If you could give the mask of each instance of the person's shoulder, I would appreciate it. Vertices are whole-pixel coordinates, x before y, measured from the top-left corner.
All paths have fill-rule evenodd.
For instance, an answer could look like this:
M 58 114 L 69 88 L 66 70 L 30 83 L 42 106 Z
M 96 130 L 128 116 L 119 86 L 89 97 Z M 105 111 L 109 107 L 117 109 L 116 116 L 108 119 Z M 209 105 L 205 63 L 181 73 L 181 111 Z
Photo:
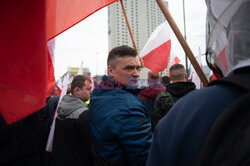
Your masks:
M 104 98 L 111 97 L 112 99 L 113 100 L 122 101 L 126 103 L 128 101 L 134 100 L 138 97 L 135 97 L 138 95 L 135 95 L 123 89 L 115 88 L 113 89 L 112 89 L 108 91 L 101 96 Z M 127 100 L 124 100 L 125 99 Z
M 229 103 L 235 99 L 242 93 L 238 91 L 238 90 L 228 86 L 220 85 L 214 85 L 216 86 L 211 86 L 203 89 L 195 90 L 189 93 L 183 97 L 178 100 L 171 109 L 167 115 L 162 119 L 182 119 L 180 123 L 184 123 L 189 117 L 189 120 L 193 118 L 194 119 L 198 117 L 206 115 L 211 116 L 215 115 L 222 111 Z
M 162 97 L 169 96 L 170 96 L 169 91 L 168 93 L 165 89 L 165 91 L 162 91 L 162 92 L 158 94 L 156 99 L 158 99 Z
M 69 114 L 66 118 L 75 119 L 79 119 L 79 118 L 82 114 L 86 114 L 84 112 L 88 113 L 86 112 L 88 109 L 88 108 L 86 104 L 84 103 L 82 107 L 77 108 L 76 110 L 72 111 L 73 112 Z
M 47 103 L 51 103 L 58 102 L 59 101 L 59 97 L 61 96 L 53 96 L 49 98 L 47 102 Z
M 185 101 L 189 102 L 192 101 L 197 102 L 197 99 L 202 100 L 206 100 L 211 99 L 210 101 L 216 102 L 216 98 L 224 97 L 235 96 L 233 95 L 237 94 L 238 90 L 237 88 L 229 87 L 231 86 L 221 85 L 213 85 L 215 86 L 210 86 L 206 88 L 198 89 L 200 90 L 195 90 L 189 93 L 180 99 L 181 102 Z M 197 104 L 199 104 L 198 102 Z
M 98 98 L 100 97 L 106 99 L 104 98 L 113 97 L 118 97 L 122 95 L 127 95 L 127 92 L 121 89 L 117 88 L 110 87 L 108 88 L 100 88 L 94 89 L 91 95 L 91 97 L 98 97 Z

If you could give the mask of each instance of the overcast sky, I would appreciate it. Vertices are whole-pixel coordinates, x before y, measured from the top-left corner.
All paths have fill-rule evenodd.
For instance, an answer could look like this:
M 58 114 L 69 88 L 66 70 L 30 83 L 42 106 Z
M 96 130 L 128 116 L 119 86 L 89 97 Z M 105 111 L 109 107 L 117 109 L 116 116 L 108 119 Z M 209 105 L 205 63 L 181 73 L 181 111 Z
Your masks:
M 56 80 L 61 76 L 67 71 L 67 67 L 79 67 L 83 60 L 83 66 L 89 68 L 92 75 L 100 74 L 104 74 L 106 67 L 106 62 L 108 51 L 108 16 L 107 7 L 99 11 L 89 17 L 65 32 L 60 35 L 56 38 L 55 57 L 55 76 Z M 205 51 L 205 31 L 206 13 L 206 9 L 205 0 L 185 0 L 186 14 L 186 21 L 187 41 L 191 49 L 196 56 L 198 53 L 198 47 L 201 47 L 201 52 L 204 53 Z M 182 4 L 183 0 L 169 0 L 169 9 L 180 30 L 183 32 L 183 14 L 182 10 L 183 8 Z M 174 34 L 172 32 L 171 37 L 172 45 L 171 54 L 177 56 L 181 59 L 181 63 L 185 63 L 184 52 Z

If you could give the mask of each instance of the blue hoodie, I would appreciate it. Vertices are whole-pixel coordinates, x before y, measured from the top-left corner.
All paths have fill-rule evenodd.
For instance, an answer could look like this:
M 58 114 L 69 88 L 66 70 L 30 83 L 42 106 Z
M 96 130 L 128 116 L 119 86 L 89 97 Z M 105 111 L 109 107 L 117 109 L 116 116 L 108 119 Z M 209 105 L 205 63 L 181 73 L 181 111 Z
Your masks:
M 119 165 L 119 163 L 126 163 L 129 165 L 145 165 L 151 142 L 152 138 L 151 124 L 149 118 L 145 112 L 145 108 L 142 102 L 138 96 L 137 97 L 139 91 L 135 88 L 127 87 L 112 80 L 108 77 L 104 76 L 102 81 L 91 94 L 90 105 L 90 111 L 89 115 L 90 121 L 90 126 L 92 137 L 92 141 L 94 145 L 95 149 L 100 157 L 107 162 L 111 164 Z

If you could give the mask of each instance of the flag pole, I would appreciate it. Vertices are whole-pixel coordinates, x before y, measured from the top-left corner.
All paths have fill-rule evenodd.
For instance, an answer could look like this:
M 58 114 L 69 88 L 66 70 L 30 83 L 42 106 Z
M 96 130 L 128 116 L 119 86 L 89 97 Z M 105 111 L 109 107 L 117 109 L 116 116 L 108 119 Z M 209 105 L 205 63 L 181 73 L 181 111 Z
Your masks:
M 194 68 L 200 78 L 203 83 L 204 87 L 207 87 L 208 83 L 208 81 L 206 77 L 198 63 L 193 54 L 186 41 L 180 31 L 178 27 L 172 17 L 166 5 L 163 0 L 156 0 L 157 3 L 161 10 L 168 22 L 176 36 L 185 52 Z
M 121 5 L 125 18 L 129 32 L 130 36 L 132 40 L 133 46 L 136 52 L 137 52 L 137 49 L 134 39 L 131 28 L 130 27 L 130 26 L 127 15 L 125 9 L 123 2 L 123 0 L 120 0 Z

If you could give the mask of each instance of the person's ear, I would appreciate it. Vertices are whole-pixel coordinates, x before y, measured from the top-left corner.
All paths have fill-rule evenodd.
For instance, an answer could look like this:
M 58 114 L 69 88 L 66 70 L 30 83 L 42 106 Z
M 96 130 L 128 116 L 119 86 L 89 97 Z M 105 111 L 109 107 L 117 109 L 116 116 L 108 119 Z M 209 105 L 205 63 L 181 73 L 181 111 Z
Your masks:
M 75 87 L 73 93 L 75 93 L 71 95 L 78 95 L 80 90 L 80 88 L 79 87 Z
M 113 71 L 114 71 L 112 66 L 110 65 L 108 65 L 107 72 L 109 77 L 112 78 L 113 78 Z

